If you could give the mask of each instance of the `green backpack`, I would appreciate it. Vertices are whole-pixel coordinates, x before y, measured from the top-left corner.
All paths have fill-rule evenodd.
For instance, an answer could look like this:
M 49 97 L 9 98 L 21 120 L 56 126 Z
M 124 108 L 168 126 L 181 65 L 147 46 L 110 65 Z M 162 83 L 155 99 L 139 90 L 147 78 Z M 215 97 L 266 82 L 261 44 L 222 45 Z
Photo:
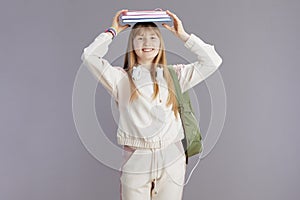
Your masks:
M 182 141 L 185 150 L 186 158 L 186 163 L 188 163 L 188 158 L 194 155 L 201 153 L 203 149 L 202 146 L 201 139 L 202 139 L 200 130 L 199 128 L 197 119 L 195 118 L 193 109 L 191 103 L 188 91 L 182 93 L 178 78 L 176 73 L 173 67 L 172 66 L 168 66 L 169 71 L 173 81 L 176 94 L 177 104 L 178 102 L 178 108 L 180 115 L 185 135 L 185 137 Z

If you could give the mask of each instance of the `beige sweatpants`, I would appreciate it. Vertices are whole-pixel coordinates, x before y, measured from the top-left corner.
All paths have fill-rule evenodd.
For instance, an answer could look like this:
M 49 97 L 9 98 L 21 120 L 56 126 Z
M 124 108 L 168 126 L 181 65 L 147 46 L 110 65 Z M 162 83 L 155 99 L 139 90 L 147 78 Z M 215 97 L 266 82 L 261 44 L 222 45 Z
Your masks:
M 169 145 L 167 148 L 161 149 L 134 149 L 124 146 L 124 165 L 123 163 L 120 179 L 120 184 L 121 200 L 182 200 L 186 168 L 185 157 L 181 142 Z

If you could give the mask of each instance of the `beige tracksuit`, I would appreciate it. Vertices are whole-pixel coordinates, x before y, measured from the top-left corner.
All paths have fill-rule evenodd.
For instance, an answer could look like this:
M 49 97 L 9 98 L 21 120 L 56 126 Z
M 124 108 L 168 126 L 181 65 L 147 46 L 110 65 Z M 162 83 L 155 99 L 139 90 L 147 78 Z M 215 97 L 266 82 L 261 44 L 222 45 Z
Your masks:
M 118 144 L 124 146 L 124 164 L 121 170 L 121 194 L 122 200 L 178 200 L 182 199 L 182 194 L 186 167 L 182 144 L 181 141 L 184 137 L 183 129 L 180 117 L 176 118 L 171 106 L 166 105 L 168 98 L 168 89 L 167 84 L 164 78 L 157 80 L 159 87 L 159 97 L 152 101 L 153 87 L 153 83 L 149 70 L 142 66 L 138 66 L 139 72 L 139 79 L 135 79 L 134 82 L 141 95 L 132 103 L 129 101 L 131 92 L 128 74 L 122 67 L 112 67 L 110 63 L 102 57 L 108 52 L 109 45 L 112 41 L 112 35 L 109 33 L 101 33 L 89 46 L 84 49 L 81 58 L 83 62 L 118 103 L 118 107 L 120 115 L 117 134 Z M 182 92 L 186 91 L 204 80 L 219 68 L 222 60 L 212 45 L 207 44 L 198 37 L 192 34 L 183 45 L 198 57 L 195 63 L 173 65 L 178 76 L 179 82 Z M 135 150 L 127 151 L 129 147 Z

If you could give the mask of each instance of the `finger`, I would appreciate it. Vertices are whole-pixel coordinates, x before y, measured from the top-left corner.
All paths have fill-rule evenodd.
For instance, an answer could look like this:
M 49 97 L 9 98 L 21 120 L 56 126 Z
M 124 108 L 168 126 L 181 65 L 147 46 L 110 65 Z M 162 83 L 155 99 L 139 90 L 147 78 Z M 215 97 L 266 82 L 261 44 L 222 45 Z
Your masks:
M 119 16 L 120 18 L 121 13 L 128 11 L 127 9 L 122 9 L 124 10 L 119 10 L 115 15 L 113 19 L 113 24 L 111 25 L 117 29 L 120 25 L 119 21 L 120 22 Z
M 166 29 L 174 33 L 175 31 L 174 26 L 172 26 L 172 27 L 166 24 L 162 24 Z
M 128 28 L 129 27 L 131 26 L 129 24 L 125 24 L 127 25 L 122 26 L 122 30 L 124 30 Z
M 129 27 L 131 26 L 128 24 L 125 25 L 120 27 L 120 29 L 118 33 L 119 33 L 123 31 Z
M 168 25 L 164 23 L 162 24 L 163 26 L 164 27 L 169 30 L 171 30 L 171 27 Z
M 123 12 L 127 12 L 129 10 L 126 9 L 122 9 L 124 10 L 119 10 L 116 14 L 114 18 L 114 20 L 118 20 L 121 13 L 122 15 Z
M 173 13 L 168 10 L 166 10 L 166 12 L 174 21 Z
M 162 25 L 167 29 L 171 31 L 175 28 L 172 26 L 172 27 L 164 23 Z
M 172 17 L 174 21 L 181 21 L 177 16 L 177 15 L 168 10 L 166 11 L 167 13 L 168 14 Z
M 175 14 L 168 10 L 165 12 L 168 14 L 173 18 L 176 18 L 176 15 Z
M 181 21 L 180 20 L 175 14 L 168 10 L 166 11 L 168 15 L 169 14 L 173 20 L 174 27 L 173 25 L 174 29 L 174 31 L 177 31 L 178 30 L 178 26 L 182 25 L 181 24 Z
M 170 10 L 166 10 L 166 13 L 170 15 L 174 15 L 173 14 Z
M 124 9 L 120 11 L 120 15 L 121 14 L 128 11 L 128 9 Z
M 117 14 L 122 14 L 120 13 L 126 12 L 129 10 L 127 9 L 123 9 L 119 11 L 118 10 Z

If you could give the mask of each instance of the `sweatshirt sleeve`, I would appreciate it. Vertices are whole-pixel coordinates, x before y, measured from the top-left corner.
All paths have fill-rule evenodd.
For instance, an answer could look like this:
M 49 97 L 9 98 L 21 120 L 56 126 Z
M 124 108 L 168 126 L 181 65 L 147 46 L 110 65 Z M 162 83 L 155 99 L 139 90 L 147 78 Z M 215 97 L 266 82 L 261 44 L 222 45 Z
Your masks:
M 218 69 L 222 62 L 222 59 L 215 50 L 213 45 L 207 44 L 198 37 L 193 34 L 191 34 L 189 38 L 185 43 L 184 46 L 192 52 L 196 54 L 197 58 L 196 62 L 188 64 L 180 64 L 174 65 L 175 70 L 178 76 L 178 77 L 182 92 L 184 92 L 201 82 L 211 75 L 214 72 Z
M 81 57 L 82 62 L 100 82 L 115 99 L 118 100 L 117 87 L 118 82 L 126 75 L 127 75 L 124 69 L 120 67 L 114 67 L 106 60 L 102 57 L 107 53 L 109 44 L 113 41 L 110 33 L 102 33 L 97 36 L 93 42 L 83 50 Z

